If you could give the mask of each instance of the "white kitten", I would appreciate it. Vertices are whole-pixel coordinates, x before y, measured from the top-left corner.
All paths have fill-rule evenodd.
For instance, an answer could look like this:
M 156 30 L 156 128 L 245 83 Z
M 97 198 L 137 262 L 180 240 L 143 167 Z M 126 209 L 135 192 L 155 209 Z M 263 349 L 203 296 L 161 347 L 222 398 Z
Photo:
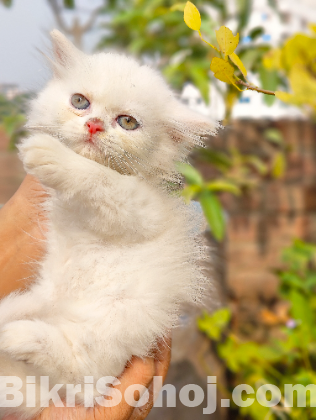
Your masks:
M 26 376 L 50 376 L 50 387 L 57 383 L 83 384 L 85 377 L 119 376 L 132 355 L 143 357 L 149 354 L 158 340 L 166 336 L 177 321 L 179 307 L 182 303 L 200 300 L 203 278 L 197 263 L 199 248 L 191 234 L 187 209 L 178 196 L 169 194 L 163 183 L 177 178 L 174 162 L 185 159 L 190 149 L 204 136 L 214 133 L 214 124 L 183 106 L 156 72 L 125 56 L 105 53 L 87 56 L 77 50 L 62 34 L 55 30 L 52 34 L 54 55 L 53 67 L 54 77 L 33 103 L 28 124 L 35 132 L 20 145 L 20 154 L 27 172 L 36 176 L 51 194 L 47 204 L 48 215 L 47 254 L 41 263 L 37 279 L 26 292 L 11 294 L 0 303 L 0 375 L 20 376 L 24 384 Z M 14 413 L 23 418 L 34 416 L 40 409 L 36 407 L 0 408 L 0 415 Z M 4 379 L 0 383 L 0 406 L 4 404 Z M 79 392 L 78 401 L 83 401 Z

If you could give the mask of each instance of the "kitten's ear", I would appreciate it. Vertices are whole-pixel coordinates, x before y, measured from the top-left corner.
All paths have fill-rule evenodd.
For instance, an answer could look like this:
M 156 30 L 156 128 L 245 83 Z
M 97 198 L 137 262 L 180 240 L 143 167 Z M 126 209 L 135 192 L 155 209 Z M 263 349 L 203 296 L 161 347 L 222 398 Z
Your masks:
M 220 124 L 208 117 L 194 111 L 183 105 L 178 103 L 177 105 L 173 107 L 173 112 L 169 121 L 168 128 L 168 132 L 173 141 L 183 144 L 190 148 L 199 145 L 203 145 L 203 141 L 210 136 L 215 135 L 220 127 Z
M 62 71 L 66 69 L 77 61 L 82 54 L 60 31 L 54 29 L 50 34 L 52 38 L 53 50 L 53 61 L 52 61 L 54 73 L 58 76 L 61 76 Z

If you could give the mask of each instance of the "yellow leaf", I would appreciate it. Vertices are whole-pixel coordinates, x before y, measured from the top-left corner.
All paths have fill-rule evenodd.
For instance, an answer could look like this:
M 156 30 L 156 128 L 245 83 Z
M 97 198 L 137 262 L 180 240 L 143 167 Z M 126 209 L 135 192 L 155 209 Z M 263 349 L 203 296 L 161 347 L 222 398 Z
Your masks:
M 190 29 L 195 30 L 200 30 L 201 24 L 201 17 L 199 12 L 195 5 L 189 1 L 188 1 L 185 6 L 184 11 L 184 20 L 186 24 Z
M 275 94 L 275 96 L 279 99 L 284 102 L 290 102 L 290 101 L 293 96 L 293 95 L 290 94 L 286 92 L 280 91 L 276 91 Z
M 215 31 L 216 33 L 216 38 L 219 45 L 220 49 L 225 55 L 229 55 L 233 53 L 235 50 L 239 42 L 239 35 L 238 33 L 235 37 L 232 32 L 229 28 L 222 26 L 221 26 L 219 30 Z
M 247 75 L 247 71 L 244 65 L 238 56 L 234 53 L 233 53 L 229 55 L 229 56 L 232 61 L 239 69 L 244 76 L 245 78 Z
M 316 108 L 316 82 L 313 76 L 303 67 L 297 65 L 293 67 L 290 73 L 289 78 L 292 94 L 285 92 L 276 92 L 276 97 L 284 102 L 290 103 L 299 106 L 308 106 L 312 108 L 312 109 Z
M 223 58 L 214 57 L 211 62 L 211 64 L 210 69 L 214 72 L 214 76 L 218 79 L 231 85 L 234 72 L 234 69 L 232 65 L 228 62 L 222 59 Z
M 294 36 L 288 39 L 285 43 L 282 49 L 282 63 L 286 71 L 291 71 L 292 67 L 298 65 L 304 66 L 308 66 L 312 65 L 315 61 L 316 51 L 316 45 L 315 38 L 307 36 L 308 35 L 298 33 Z
M 233 194 L 238 195 L 240 194 L 240 188 L 236 185 L 228 181 L 219 179 L 208 183 L 206 185 L 206 189 L 212 191 L 229 192 Z
M 217 79 L 229 84 L 233 84 L 238 90 L 242 90 L 234 83 L 234 68 L 229 62 L 224 60 L 224 59 L 216 57 L 214 57 L 211 62 L 211 66 L 210 67 L 211 69 L 214 73 L 214 75 Z
M 295 95 L 302 97 L 307 103 L 311 102 L 312 103 L 316 103 L 316 81 L 314 77 L 304 68 L 298 66 L 294 66 L 291 71 L 289 77 L 290 84 L 291 88 Z
M 313 32 L 315 35 L 316 33 L 316 24 L 309 23 L 311 24 L 308 25 L 308 27 L 312 33 Z
M 272 70 L 276 69 L 277 70 L 281 70 L 282 68 L 282 52 L 280 48 L 276 48 L 272 50 L 271 50 L 266 54 L 264 55 L 263 60 L 263 64 L 268 70 Z
M 275 155 L 272 166 L 272 174 L 274 178 L 280 178 L 284 175 L 286 168 L 286 162 L 284 154 L 281 152 L 280 152 Z

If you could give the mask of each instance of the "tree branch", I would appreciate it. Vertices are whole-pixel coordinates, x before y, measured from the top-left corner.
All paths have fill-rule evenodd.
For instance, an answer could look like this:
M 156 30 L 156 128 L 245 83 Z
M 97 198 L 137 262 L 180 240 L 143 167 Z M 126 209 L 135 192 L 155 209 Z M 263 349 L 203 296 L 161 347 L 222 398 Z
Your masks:
M 269 95 L 275 96 L 275 92 L 269 90 L 265 90 L 255 86 L 251 85 L 250 84 L 243 81 L 237 78 L 236 83 L 244 86 L 249 90 L 255 91 Z
M 47 0 L 50 7 L 53 13 L 58 26 L 64 32 L 73 37 L 74 43 L 78 48 L 82 48 L 82 41 L 83 35 L 87 32 L 91 30 L 100 12 L 104 6 L 99 7 L 92 11 L 90 16 L 86 24 L 82 25 L 81 26 L 80 21 L 77 16 L 73 19 L 73 23 L 71 27 L 67 26 L 62 16 L 62 10 L 57 0 Z
M 86 24 L 82 26 L 82 32 L 84 33 L 90 31 L 101 10 L 103 9 L 102 5 L 101 7 L 99 7 L 92 12 L 91 15 Z
M 61 9 L 60 8 L 58 4 L 57 0 L 47 0 L 48 4 L 49 4 L 54 15 L 57 23 L 61 30 L 70 35 L 72 33 L 66 25 L 62 17 Z

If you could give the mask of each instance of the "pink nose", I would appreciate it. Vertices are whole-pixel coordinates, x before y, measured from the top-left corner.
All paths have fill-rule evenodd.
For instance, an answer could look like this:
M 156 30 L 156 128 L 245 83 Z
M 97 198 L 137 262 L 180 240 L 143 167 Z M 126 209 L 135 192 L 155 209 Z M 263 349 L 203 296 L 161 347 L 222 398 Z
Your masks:
M 98 132 L 104 132 L 104 125 L 102 121 L 98 119 L 91 119 L 86 122 L 86 125 L 88 128 L 89 133 L 94 134 Z

